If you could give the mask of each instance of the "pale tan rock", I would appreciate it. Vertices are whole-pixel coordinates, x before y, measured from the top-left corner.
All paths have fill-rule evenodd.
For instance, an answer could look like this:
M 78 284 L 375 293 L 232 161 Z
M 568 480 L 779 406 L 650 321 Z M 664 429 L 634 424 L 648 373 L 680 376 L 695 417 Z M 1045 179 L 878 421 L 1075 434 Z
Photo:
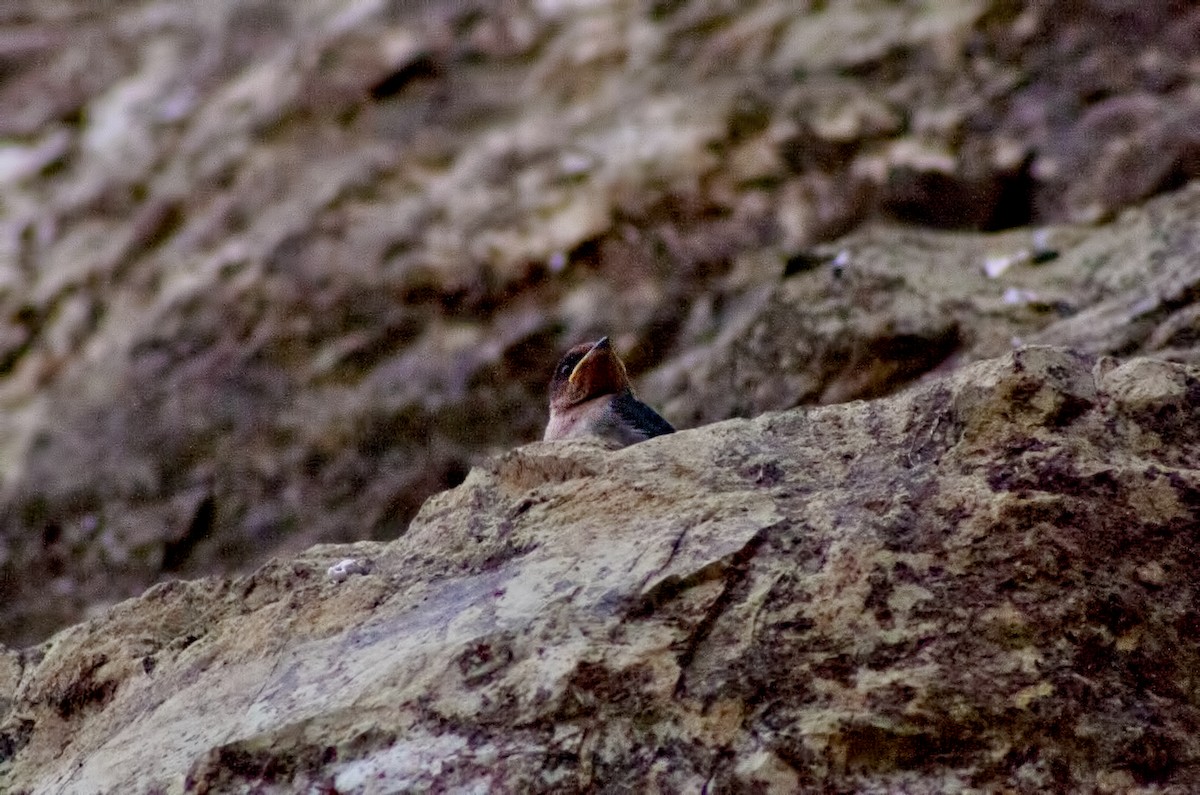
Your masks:
M 1182 792 L 1195 786 L 1200 710 L 1192 684 L 1200 659 L 1193 620 L 1200 472 L 1196 368 L 1141 359 L 1114 366 L 1064 349 L 1030 346 L 887 398 L 723 422 L 615 451 L 588 442 L 536 443 L 504 454 L 473 470 L 462 485 L 427 501 L 407 534 L 392 542 L 318 547 L 239 579 L 165 583 L 24 653 L 22 667 L 0 659 L 0 787 L 15 792 L 190 792 L 334 790 L 349 793 L 450 789 L 521 791 L 838 791 L 944 793 L 973 789 Z M 343 559 L 370 559 L 370 571 L 332 583 L 325 570 Z M 1169 448 L 1145 440 L 1182 429 Z
M 81 3 L 7 0 L 0 12 L 0 576 L 0 640 L 23 646 L 166 578 L 247 572 L 316 543 L 398 537 L 429 494 L 459 483 L 473 464 L 542 434 L 546 375 L 563 348 L 608 333 L 618 340 L 645 395 L 682 426 L 810 404 L 891 394 L 926 376 L 1033 341 L 1125 356 L 1152 351 L 1167 359 L 1198 362 L 1194 289 L 1196 137 L 1195 39 L 1200 12 L 1192 5 L 1107 0 L 1093 8 L 978 0 L 954 2 L 436 2 L 232 0 Z M 958 230 L 951 235 L 861 224 L 885 219 Z M 1033 237 L 1049 228 L 1060 260 L 1041 262 Z M 987 259 L 1013 264 L 991 281 L 978 274 Z M 1128 205 L 1173 189 L 1174 194 L 1122 217 Z M 1097 229 L 1057 225 L 1079 219 L 1115 219 Z M 996 236 L 964 233 L 1031 224 Z

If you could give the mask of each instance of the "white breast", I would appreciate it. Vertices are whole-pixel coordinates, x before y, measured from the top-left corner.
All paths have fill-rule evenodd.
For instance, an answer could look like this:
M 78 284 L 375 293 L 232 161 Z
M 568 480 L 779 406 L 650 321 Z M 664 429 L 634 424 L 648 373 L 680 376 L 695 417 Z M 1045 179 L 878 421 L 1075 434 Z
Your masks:
M 545 441 L 576 438 L 592 435 L 600 435 L 609 411 L 611 396 L 607 395 L 573 407 L 565 411 L 552 411 L 543 437 Z

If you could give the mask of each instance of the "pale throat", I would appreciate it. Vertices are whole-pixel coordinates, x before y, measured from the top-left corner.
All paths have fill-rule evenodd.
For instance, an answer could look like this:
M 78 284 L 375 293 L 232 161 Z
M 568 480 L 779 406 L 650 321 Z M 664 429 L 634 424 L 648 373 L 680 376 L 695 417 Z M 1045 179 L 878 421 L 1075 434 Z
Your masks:
M 605 394 L 565 408 L 551 408 L 550 417 L 543 439 L 548 440 L 570 438 L 589 435 L 595 427 L 606 415 L 609 405 L 615 395 Z

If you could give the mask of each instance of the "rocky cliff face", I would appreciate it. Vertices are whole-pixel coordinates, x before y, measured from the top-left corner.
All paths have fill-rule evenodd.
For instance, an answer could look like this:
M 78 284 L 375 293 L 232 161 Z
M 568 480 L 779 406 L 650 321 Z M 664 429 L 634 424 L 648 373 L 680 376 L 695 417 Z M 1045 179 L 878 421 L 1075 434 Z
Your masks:
M 480 785 L 525 790 L 957 791 L 961 789 L 1182 791 L 1200 788 L 1196 742 L 1197 371 L 1200 340 L 1200 7 L 1173 1 L 794 2 L 257 0 L 57 2 L 13 0 L 0 13 L 0 791 L 334 790 L 354 793 Z M 561 349 L 611 333 L 646 399 L 687 432 L 614 454 L 582 444 L 519 446 L 540 436 L 546 378 Z
M 406 535 L 392 542 L 317 547 L 242 579 L 164 583 L 38 648 L 0 658 L 2 785 L 9 791 L 60 792 L 732 791 L 957 792 L 967 788 L 1019 791 L 1184 792 L 1200 781 L 1196 578 L 1200 546 L 1200 368 L 1147 359 L 1091 359 L 1060 348 L 1030 347 L 890 398 L 723 422 L 612 452 L 581 442 L 536 444 L 507 453 L 425 504 Z
M 304 2 L 245 0 L 57 3 L 17 0 L 0 11 L 0 453 L 0 639 L 19 646 L 166 578 L 241 571 L 320 541 L 395 538 L 429 494 L 460 482 L 472 464 L 539 436 L 545 376 L 559 351 L 580 339 L 611 333 L 647 392 L 680 425 L 891 392 L 928 373 L 1010 350 L 1015 338 L 1113 353 L 1195 350 L 1195 194 L 1101 229 L 1065 225 L 1113 218 L 1126 204 L 1181 185 L 1198 173 L 1196 50 L 1200 10 L 1175 2 L 781 2 Z M 995 237 L 861 227 L 876 218 L 963 230 L 1021 228 Z

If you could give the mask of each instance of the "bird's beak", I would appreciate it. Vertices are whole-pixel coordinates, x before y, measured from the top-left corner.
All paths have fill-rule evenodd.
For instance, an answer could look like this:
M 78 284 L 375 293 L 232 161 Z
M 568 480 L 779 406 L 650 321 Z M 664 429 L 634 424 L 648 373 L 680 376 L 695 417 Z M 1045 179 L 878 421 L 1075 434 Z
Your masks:
M 573 369 L 567 381 L 573 385 L 577 384 L 581 373 L 586 372 L 589 367 L 599 358 L 605 356 L 614 356 L 609 337 L 605 336 L 593 345 L 592 347 L 576 365 Z

